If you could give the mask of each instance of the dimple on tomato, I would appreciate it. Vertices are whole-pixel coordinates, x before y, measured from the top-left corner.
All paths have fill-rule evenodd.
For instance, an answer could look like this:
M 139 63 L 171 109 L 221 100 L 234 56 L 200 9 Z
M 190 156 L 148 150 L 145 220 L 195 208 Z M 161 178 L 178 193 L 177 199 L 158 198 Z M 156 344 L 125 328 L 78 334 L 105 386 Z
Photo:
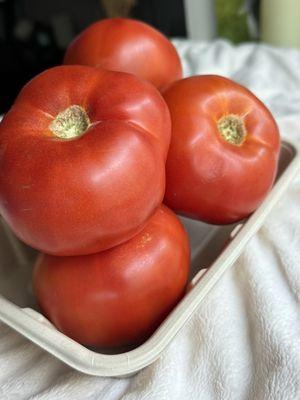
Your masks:
M 187 78 L 176 82 L 163 94 L 169 107 L 172 123 L 171 143 L 166 166 L 166 186 L 165 203 L 174 210 L 185 215 L 211 223 L 220 224 L 231 223 L 249 216 L 260 204 L 272 186 L 276 175 L 280 146 L 280 136 L 275 120 L 263 103 L 244 87 L 224 77 L 208 75 Z
M 189 271 L 190 252 L 187 234 L 175 214 L 163 205 L 148 221 L 143 230 L 129 241 L 106 251 L 91 255 L 72 257 L 57 257 L 43 254 L 39 259 L 34 270 L 34 290 L 42 310 L 58 329 L 75 340 L 85 345 L 105 347 L 109 348 L 127 345 L 138 344 L 146 339 L 157 327 L 182 297 L 187 282 Z
M 93 253 L 109 248 L 127 240 L 141 230 L 146 221 L 160 204 L 163 198 L 165 187 L 165 161 L 170 139 L 170 117 L 166 104 L 158 91 L 151 85 L 129 74 L 115 72 L 84 66 L 62 66 L 45 71 L 27 84 L 20 93 L 11 109 L 0 124 L 0 212 L 17 236 L 29 245 L 49 254 L 62 255 L 76 255 Z
M 64 64 L 80 64 L 100 67 L 111 70 L 127 72 L 131 73 L 150 82 L 160 90 L 164 89 L 172 82 L 182 77 L 182 69 L 180 59 L 174 46 L 165 36 L 158 31 L 147 24 L 136 20 L 124 18 L 112 18 L 98 21 L 87 28 L 71 43 L 66 52 L 64 60 Z

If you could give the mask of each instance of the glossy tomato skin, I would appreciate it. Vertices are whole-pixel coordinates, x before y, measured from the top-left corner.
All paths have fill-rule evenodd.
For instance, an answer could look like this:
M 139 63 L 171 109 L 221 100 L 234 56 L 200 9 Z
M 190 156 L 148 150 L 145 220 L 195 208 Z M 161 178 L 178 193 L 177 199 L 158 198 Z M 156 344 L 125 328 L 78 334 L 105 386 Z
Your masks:
M 173 209 L 182 214 L 214 224 L 223 224 L 235 222 L 249 216 L 260 204 L 272 186 L 276 175 L 280 145 L 280 140 L 278 128 L 274 119 L 263 103 L 244 87 L 224 77 L 209 75 L 204 75 L 184 79 L 175 83 L 163 94 L 171 112 L 172 128 L 172 138 L 166 166 L 166 186 L 165 203 Z M 230 115 L 241 116 L 247 133 L 244 142 L 239 145 L 228 143 L 220 134 L 217 124 L 221 118 Z
M 93 253 L 109 248 L 127 240 L 141 230 L 146 221 L 160 204 L 163 198 L 165 186 L 165 159 L 170 139 L 170 119 L 167 107 L 159 92 L 151 85 L 129 74 L 107 71 L 85 66 L 63 66 L 48 70 L 29 82 L 20 93 L 14 105 L 0 125 L 0 212 L 17 236 L 29 245 L 49 254 L 62 255 L 76 255 Z M 91 125 L 82 136 L 67 140 L 54 136 L 48 127 L 57 114 L 74 104 L 79 105 L 88 113 Z
M 144 340 L 154 331 L 183 295 L 188 278 L 190 254 L 187 235 L 176 215 L 163 205 L 148 221 L 143 230 L 132 239 L 112 249 L 92 255 L 72 257 L 58 257 L 43 255 L 36 264 L 34 272 L 34 289 L 41 308 L 47 317 L 55 324 L 57 328 L 75 340 L 85 345 L 105 347 L 113 347 L 136 344 Z
M 131 73 L 150 82 L 160 90 L 165 89 L 169 84 L 178 79 L 182 78 L 182 69 L 180 59 L 174 46 L 167 38 L 158 31 L 150 26 L 142 22 L 130 19 L 122 18 L 113 18 L 99 21 L 93 24 L 83 31 L 71 44 L 67 50 L 64 60 L 64 64 L 80 64 L 100 67 L 111 70 L 127 72 Z

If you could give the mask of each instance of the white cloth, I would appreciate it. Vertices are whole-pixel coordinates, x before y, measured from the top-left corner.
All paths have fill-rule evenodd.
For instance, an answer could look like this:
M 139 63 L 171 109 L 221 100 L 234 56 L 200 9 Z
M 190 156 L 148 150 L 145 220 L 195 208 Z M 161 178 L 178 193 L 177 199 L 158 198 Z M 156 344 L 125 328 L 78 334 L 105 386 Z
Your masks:
M 10 329 L 0 324 L 0 396 L 1 400 L 38 399 L 59 399 L 152 400 L 210 400 L 214 399 L 289 400 L 300 400 L 300 176 L 293 183 L 288 192 L 266 221 L 265 225 L 251 241 L 235 265 L 223 278 L 191 320 L 181 331 L 159 360 L 133 377 L 125 379 L 106 379 L 84 375 L 69 368 Z M 296 50 L 273 49 L 262 45 L 247 44 L 235 47 L 221 40 L 211 43 L 195 43 L 184 41 L 175 41 L 183 60 L 186 75 L 208 73 L 225 75 L 249 87 L 268 105 L 277 118 L 285 137 L 300 137 L 300 52 Z

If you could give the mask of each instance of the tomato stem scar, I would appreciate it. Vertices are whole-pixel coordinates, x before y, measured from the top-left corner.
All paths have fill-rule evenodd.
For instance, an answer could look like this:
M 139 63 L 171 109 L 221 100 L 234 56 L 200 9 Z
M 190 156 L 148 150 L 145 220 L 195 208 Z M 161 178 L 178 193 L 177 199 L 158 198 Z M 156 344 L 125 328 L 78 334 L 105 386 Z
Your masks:
M 229 143 L 238 146 L 242 145 L 246 138 L 247 132 L 244 121 L 244 119 L 237 115 L 233 114 L 229 114 L 222 117 L 218 120 L 217 124 L 218 130 L 223 139 Z
M 49 127 L 50 131 L 56 136 L 63 139 L 69 139 L 80 136 L 88 129 L 91 123 L 87 114 L 85 110 L 81 106 L 77 105 L 73 105 L 58 113 L 57 115 L 50 124 Z

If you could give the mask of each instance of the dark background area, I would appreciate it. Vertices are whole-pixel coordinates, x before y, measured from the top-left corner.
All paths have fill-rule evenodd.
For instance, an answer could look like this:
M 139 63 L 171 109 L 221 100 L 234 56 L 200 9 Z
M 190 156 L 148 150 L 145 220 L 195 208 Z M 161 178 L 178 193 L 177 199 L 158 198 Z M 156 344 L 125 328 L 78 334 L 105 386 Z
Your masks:
M 169 37 L 187 37 L 186 17 L 184 10 L 184 0 L 0 0 L 0 114 L 6 112 L 10 107 L 22 86 L 38 73 L 53 66 L 61 64 L 65 50 L 68 45 L 76 35 L 93 22 L 106 17 L 127 16 L 145 21 L 155 27 Z M 253 40 L 253 36 L 249 35 L 249 14 L 258 19 L 259 0 L 210 0 L 214 2 L 217 24 L 217 35 L 228 39 L 234 42 Z
M 66 0 L 62 1 L 56 0 L 43 1 L 35 0 L 0 0 L 0 52 L 1 56 L 0 67 L 0 114 L 8 110 L 19 91 L 27 81 L 40 72 L 52 66 L 61 64 L 66 47 L 75 36 L 92 22 L 108 16 L 127 15 L 148 22 L 169 36 L 186 36 L 184 11 L 182 0 L 141 0 L 137 1 L 129 0 L 123 2 L 107 0 Z

